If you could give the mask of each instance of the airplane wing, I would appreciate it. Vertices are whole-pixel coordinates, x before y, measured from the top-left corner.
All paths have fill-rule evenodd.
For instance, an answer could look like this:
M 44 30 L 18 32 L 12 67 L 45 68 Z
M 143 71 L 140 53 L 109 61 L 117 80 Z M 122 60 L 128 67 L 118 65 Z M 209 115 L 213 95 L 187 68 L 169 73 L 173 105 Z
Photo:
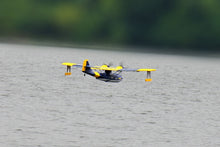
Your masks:
M 152 71 L 156 71 L 156 69 L 127 69 L 125 68 L 120 71 L 131 72 L 136 72 L 147 71 L 151 72 Z
M 101 66 L 97 66 L 91 67 L 91 69 L 98 70 L 112 71 L 118 71 L 123 69 L 123 67 L 122 66 L 112 67 L 108 67 L 107 65 L 103 65 Z
M 95 66 L 90 68 L 96 70 L 100 70 L 115 71 L 119 71 L 132 72 L 136 72 L 147 71 L 151 72 L 152 71 L 156 71 L 156 69 L 133 69 L 123 68 L 122 66 L 112 67 L 108 67 L 107 65 L 104 65 L 100 66 Z
M 70 66 L 71 67 L 72 66 L 81 68 L 83 66 L 81 65 L 76 63 L 72 63 L 64 62 L 66 63 L 62 63 L 62 65 Z

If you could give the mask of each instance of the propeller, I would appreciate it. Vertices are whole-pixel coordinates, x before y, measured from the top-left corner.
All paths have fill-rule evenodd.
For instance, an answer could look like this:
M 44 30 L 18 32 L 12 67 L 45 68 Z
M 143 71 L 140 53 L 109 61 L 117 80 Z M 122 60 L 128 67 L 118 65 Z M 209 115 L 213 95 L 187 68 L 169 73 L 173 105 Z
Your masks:
M 105 64 L 105 63 L 102 65 L 107 65 L 109 67 L 113 65 L 113 63 L 111 61 L 109 64 Z
M 107 66 L 109 67 L 113 65 L 113 63 L 111 61 Z
M 121 65 L 124 69 L 125 67 L 122 61 L 121 61 L 119 65 L 120 67 Z

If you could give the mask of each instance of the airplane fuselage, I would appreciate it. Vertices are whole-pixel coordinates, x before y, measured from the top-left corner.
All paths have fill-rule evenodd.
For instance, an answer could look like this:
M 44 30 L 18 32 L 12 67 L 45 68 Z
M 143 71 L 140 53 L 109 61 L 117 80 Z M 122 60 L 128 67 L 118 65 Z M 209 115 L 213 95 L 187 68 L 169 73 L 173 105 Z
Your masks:
M 96 79 L 107 82 L 119 82 L 123 79 L 121 75 L 114 73 L 107 75 L 109 74 L 104 73 L 100 73 L 100 76 L 96 78 Z
M 112 70 L 104 70 L 104 72 L 99 72 L 92 70 L 87 60 L 85 60 L 83 64 L 82 71 L 84 73 L 94 77 L 99 80 L 107 82 L 119 82 L 123 79 L 121 75 L 118 73 L 113 73 Z
M 94 72 L 91 70 L 87 71 L 84 72 L 84 73 L 92 76 L 99 80 L 107 82 L 119 82 L 123 79 L 121 75 L 116 73 L 110 73 L 106 72 L 102 73 Z

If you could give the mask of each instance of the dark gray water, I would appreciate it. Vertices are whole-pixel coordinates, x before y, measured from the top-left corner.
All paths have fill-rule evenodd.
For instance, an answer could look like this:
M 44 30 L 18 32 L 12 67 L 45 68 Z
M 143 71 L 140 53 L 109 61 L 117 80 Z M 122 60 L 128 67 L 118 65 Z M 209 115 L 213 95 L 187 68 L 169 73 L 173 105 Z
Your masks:
M 25 46 L 0 44 L 0 126 L 0 147 L 35 146 L 55 146 L 59 147 L 86 146 L 90 147 L 115 146 L 184 147 L 188 146 L 193 147 L 216 147 L 220 145 L 220 59 L 214 58 L 194 57 L 167 55 L 132 53 L 76 49 L 45 47 Z M 73 70 L 72 76 L 66 77 L 64 75 L 66 68 L 60 64 L 63 62 L 71 62 L 82 63 L 84 59 L 89 59 L 91 65 L 97 65 L 112 62 L 116 66 L 122 62 L 127 66 L 137 68 L 155 68 L 158 70 L 152 73 L 153 82 L 149 83 L 144 81 L 146 73 L 123 73 L 124 80 L 119 83 L 107 83 L 96 80 L 92 77 L 88 76 L 84 77 L 80 69 Z

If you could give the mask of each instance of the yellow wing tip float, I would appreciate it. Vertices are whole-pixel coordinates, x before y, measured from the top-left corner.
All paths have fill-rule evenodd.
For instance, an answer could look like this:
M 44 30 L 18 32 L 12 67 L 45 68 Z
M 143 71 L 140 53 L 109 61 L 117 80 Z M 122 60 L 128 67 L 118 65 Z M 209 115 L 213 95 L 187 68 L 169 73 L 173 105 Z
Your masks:
M 146 82 L 150 82 L 152 81 L 151 74 L 152 71 L 156 71 L 156 69 L 148 69 L 144 68 L 136 69 L 131 69 L 125 68 L 122 66 L 113 67 L 109 67 L 109 65 L 104 65 L 106 64 L 99 66 L 90 66 L 88 60 L 89 59 L 85 59 L 81 65 L 75 63 L 71 63 L 67 62 L 61 64 L 64 65 L 66 65 L 67 69 L 67 72 L 65 73 L 66 77 L 67 75 L 71 75 L 71 66 L 81 68 L 84 75 L 87 74 L 94 77 L 99 80 L 107 82 L 120 82 L 123 78 L 121 75 L 122 72 L 147 72 L 147 76 L 145 80 Z
M 71 75 L 71 72 L 66 72 L 65 75 L 68 76 L 66 75 Z
M 153 80 L 151 79 L 145 79 L 145 82 L 151 82 Z

